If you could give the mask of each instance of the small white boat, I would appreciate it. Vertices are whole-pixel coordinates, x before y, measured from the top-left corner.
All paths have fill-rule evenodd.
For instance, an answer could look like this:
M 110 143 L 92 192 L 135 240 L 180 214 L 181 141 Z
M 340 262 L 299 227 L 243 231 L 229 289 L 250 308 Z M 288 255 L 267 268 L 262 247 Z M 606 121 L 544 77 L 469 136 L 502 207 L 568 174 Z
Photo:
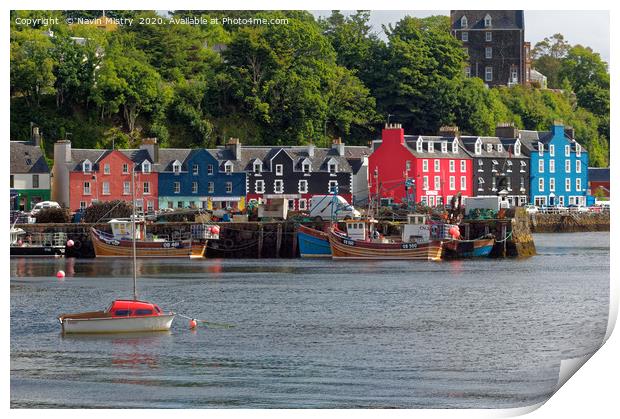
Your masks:
M 86 312 L 60 315 L 58 319 L 65 334 L 90 334 L 169 331 L 176 313 L 171 312 L 165 313 L 155 304 L 138 300 L 137 294 L 136 243 L 136 226 L 135 207 L 131 219 L 131 235 L 133 263 L 133 299 L 121 299 L 113 301 L 106 310 L 100 311 Z M 134 180 L 135 166 L 132 175 L 133 202 L 135 202 L 135 184 Z

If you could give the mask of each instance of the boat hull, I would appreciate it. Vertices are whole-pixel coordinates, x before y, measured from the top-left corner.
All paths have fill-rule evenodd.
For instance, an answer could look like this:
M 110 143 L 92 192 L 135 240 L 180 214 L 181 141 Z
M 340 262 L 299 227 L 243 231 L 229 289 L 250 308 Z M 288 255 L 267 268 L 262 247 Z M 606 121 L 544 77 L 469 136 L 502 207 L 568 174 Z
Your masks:
M 443 243 L 443 257 L 451 259 L 468 258 L 488 257 L 494 247 L 495 241 L 494 237 L 489 239 L 465 240 L 451 240 Z
M 115 317 L 74 318 L 59 318 L 62 328 L 62 332 L 68 334 L 106 334 L 117 333 L 146 332 L 169 331 L 175 316 L 174 314 L 162 314 L 155 316 Z
M 63 257 L 65 254 L 65 247 L 49 246 L 10 246 L 10 256 L 13 257 Z
M 145 242 L 136 241 L 136 257 L 144 258 L 148 257 L 165 258 L 180 258 L 184 257 L 199 258 L 204 257 L 206 244 L 195 243 L 189 240 L 179 241 Z M 120 239 L 120 240 L 108 237 L 101 232 L 95 229 L 91 229 L 91 236 L 96 257 L 133 257 L 133 246 L 131 240 Z
M 297 235 L 299 244 L 300 256 L 303 258 L 327 258 L 332 256 L 329 240 L 327 233 L 301 225 L 300 224 Z
M 356 259 L 379 260 L 404 260 L 437 261 L 441 260 L 442 248 L 440 241 L 432 241 L 425 243 L 377 243 L 354 240 L 338 235 L 332 231 L 328 234 L 333 259 Z

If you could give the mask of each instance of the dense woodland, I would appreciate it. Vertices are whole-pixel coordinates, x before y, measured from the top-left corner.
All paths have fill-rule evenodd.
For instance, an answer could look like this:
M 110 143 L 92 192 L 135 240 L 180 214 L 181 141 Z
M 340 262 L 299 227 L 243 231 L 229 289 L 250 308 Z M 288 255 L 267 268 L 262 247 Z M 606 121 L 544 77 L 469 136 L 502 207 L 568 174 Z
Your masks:
M 365 144 L 379 135 L 379 128 L 388 120 L 402 123 L 407 133 L 434 134 L 441 125 L 455 124 L 466 134 L 493 135 L 496 123 L 511 122 L 524 129 L 546 130 L 555 119 L 573 126 L 578 140 L 589 149 L 591 166 L 608 166 L 609 152 L 609 76 L 606 63 L 588 47 L 568 44 L 559 33 L 533 47 L 534 66 L 548 77 L 550 89 L 515 87 L 486 88 L 479 78 L 464 78 L 465 57 L 460 43 L 449 34 L 449 17 L 407 18 L 385 28 L 386 41 L 369 24 L 369 12 L 360 11 L 347 17 L 335 10 L 327 19 L 316 19 L 308 12 L 170 11 L 170 17 L 207 16 L 287 18 L 289 24 L 252 26 L 230 25 L 131 25 L 107 32 L 88 25 L 55 25 L 37 28 L 15 25 L 15 17 L 59 16 L 63 23 L 66 17 L 99 17 L 97 12 L 54 11 L 11 12 L 11 139 L 28 139 L 31 121 L 40 126 L 49 157 L 54 140 L 68 137 L 76 147 L 133 147 L 145 136 L 157 137 L 164 147 L 215 147 L 230 137 L 239 137 L 244 144 L 328 144 L 332 138 L 340 137 L 348 144 Z M 111 17 L 161 17 L 153 11 L 106 12 Z M 70 37 L 86 38 L 83 45 Z M 52 38 L 44 33 L 53 30 Z

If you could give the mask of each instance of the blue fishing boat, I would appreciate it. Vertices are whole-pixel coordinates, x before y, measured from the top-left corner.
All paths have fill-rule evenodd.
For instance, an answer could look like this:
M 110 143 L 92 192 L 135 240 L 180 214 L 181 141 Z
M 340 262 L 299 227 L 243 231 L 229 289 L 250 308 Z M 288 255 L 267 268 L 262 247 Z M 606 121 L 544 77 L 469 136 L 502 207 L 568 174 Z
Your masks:
M 472 258 L 488 257 L 494 247 L 495 239 L 492 235 L 491 236 L 473 240 L 460 240 L 456 239 L 443 242 L 443 249 L 444 251 L 442 257 L 449 259 Z
M 301 258 L 310 258 L 331 257 L 331 250 L 328 236 L 325 232 L 304 226 L 300 225 L 297 233 Z

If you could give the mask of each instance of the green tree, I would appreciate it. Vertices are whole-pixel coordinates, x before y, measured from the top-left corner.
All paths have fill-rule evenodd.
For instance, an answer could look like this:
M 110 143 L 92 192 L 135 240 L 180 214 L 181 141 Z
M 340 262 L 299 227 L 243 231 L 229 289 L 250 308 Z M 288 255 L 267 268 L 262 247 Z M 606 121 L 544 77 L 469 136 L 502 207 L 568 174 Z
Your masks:
M 11 38 L 10 79 L 12 95 L 22 94 L 29 104 L 38 106 L 43 95 L 52 91 L 55 80 L 53 69 L 55 64 L 52 52 L 53 46 L 49 38 L 41 32 L 36 30 L 12 31 Z

